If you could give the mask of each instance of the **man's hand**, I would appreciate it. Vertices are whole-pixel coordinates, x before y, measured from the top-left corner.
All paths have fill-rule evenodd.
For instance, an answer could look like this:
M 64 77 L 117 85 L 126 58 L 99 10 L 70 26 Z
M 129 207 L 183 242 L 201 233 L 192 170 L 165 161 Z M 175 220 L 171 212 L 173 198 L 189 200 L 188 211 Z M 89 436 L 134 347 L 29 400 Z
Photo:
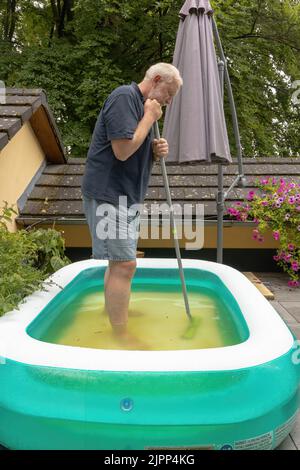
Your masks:
M 154 122 L 160 119 L 162 115 L 162 109 L 160 104 L 157 100 L 153 99 L 154 100 L 148 99 L 147 99 L 144 104 L 144 112 L 145 114 L 149 113 L 151 116 Z
M 125 161 L 129 158 L 135 153 L 145 140 L 151 129 L 154 123 L 161 117 L 162 113 L 162 109 L 160 103 L 156 100 L 147 99 L 144 105 L 144 115 L 141 121 L 140 121 L 132 139 L 112 139 L 111 142 L 113 152 L 116 158 L 121 161 Z
M 159 139 L 154 139 L 153 142 L 153 154 L 155 162 L 160 160 L 160 157 L 166 158 L 168 156 L 169 150 L 168 142 L 165 139 L 161 138 L 158 140 Z

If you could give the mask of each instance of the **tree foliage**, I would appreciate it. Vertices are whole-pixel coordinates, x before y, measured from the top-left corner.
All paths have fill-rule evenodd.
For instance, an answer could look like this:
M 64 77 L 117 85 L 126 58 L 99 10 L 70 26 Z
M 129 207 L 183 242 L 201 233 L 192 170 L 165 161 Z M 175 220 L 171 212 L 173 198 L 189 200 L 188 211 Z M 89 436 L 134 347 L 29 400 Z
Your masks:
M 0 62 L 1 78 L 9 87 L 39 87 L 44 89 L 61 131 L 64 142 L 73 156 L 85 156 L 99 111 L 107 95 L 118 85 L 141 80 L 146 69 L 152 64 L 159 61 L 171 62 L 174 49 L 179 20 L 178 14 L 184 0 L 0 0 Z M 299 130 L 300 104 L 292 104 L 293 82 L 300 79 L 300 0 L 214 0 L 213 4 L 217 23 L 228 64 L 237 109 L 244 155 L 276 156 L 300 155 L 300 135 Z M 233 154 L 234 142 L 228 100 L 224 102 Z

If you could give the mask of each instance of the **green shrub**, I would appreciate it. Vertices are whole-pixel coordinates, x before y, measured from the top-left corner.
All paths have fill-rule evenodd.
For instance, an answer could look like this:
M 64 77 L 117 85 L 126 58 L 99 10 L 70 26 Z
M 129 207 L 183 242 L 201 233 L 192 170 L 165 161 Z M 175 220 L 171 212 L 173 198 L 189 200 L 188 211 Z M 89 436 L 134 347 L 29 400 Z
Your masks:
M 17 308 L 24 298 L 39 289 L 46 290 L 47 285 L 52 283 L 48 281 L 44 282 L 46 278 L 59 269 L 71 262 L 64 254 L 64 240 L 60 232 L 54 229 L 23 229 L 13 233 L 8 231 L 5 221 L 9 222 L 13 213 L 16 213 L 14 209 L 8 206 L 7 201 L 4 206 L 0 211 L 0 316 L 9 311 Z

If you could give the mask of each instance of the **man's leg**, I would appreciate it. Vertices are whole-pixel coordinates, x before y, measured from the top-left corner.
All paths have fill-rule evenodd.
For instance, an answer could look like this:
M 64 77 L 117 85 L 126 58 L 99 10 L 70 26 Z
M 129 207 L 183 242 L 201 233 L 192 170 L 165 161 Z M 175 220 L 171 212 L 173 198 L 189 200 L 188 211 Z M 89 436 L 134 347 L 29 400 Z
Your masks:
M 106 288 L 107 282 L 109 277 L 110 271 L 109 265 L 108 264 L 106 271 L 105 270 L 104 283 L 104 291 Z
M 104 293 L 105 295 L 108 280 L 110 272 L 110 270 L 109 265 L 108 265 L 105 272 L 104 279 Z M 103 300 L 105 300 L 104 313 L 106 313 L 107 314 L 106 299 Z
M 105 306 L 113 329 L 116 334 L 121 334 L 126 333 L 128 317 L 128 310 L 131 288 L 131 282 L 136 270 L 136 260 L 130 261 L 109 261 L 109 267 L 105 274 Z
M 109 276 L 109 265 L 108 265 L 105 272 L 104 277 L 104 291 L 105 293 L 107 283 Z

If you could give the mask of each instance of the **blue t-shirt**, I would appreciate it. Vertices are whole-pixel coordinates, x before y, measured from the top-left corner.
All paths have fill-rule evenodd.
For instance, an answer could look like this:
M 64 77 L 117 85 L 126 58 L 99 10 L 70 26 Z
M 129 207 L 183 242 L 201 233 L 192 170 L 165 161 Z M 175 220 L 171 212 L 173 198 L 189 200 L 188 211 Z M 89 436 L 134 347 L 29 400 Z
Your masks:
M 127 196 L 127 206 L 143 203 L 148 186 L 153 163 L 152 143 L 154 136 L 152 128 L 143 143 L 137 151 L 125 161 L 118 160 L 114 155 L 111 143 L 112 139 L 132 139 L 136 129 L 144 114 L 144 98 L 137 84 L 133 81 L 130 85 L 120 86 L 111 93 L 105 102 L 97 120 L 89 149 L 81 188 L 84 196 L 118 205 L 120 196 Z

